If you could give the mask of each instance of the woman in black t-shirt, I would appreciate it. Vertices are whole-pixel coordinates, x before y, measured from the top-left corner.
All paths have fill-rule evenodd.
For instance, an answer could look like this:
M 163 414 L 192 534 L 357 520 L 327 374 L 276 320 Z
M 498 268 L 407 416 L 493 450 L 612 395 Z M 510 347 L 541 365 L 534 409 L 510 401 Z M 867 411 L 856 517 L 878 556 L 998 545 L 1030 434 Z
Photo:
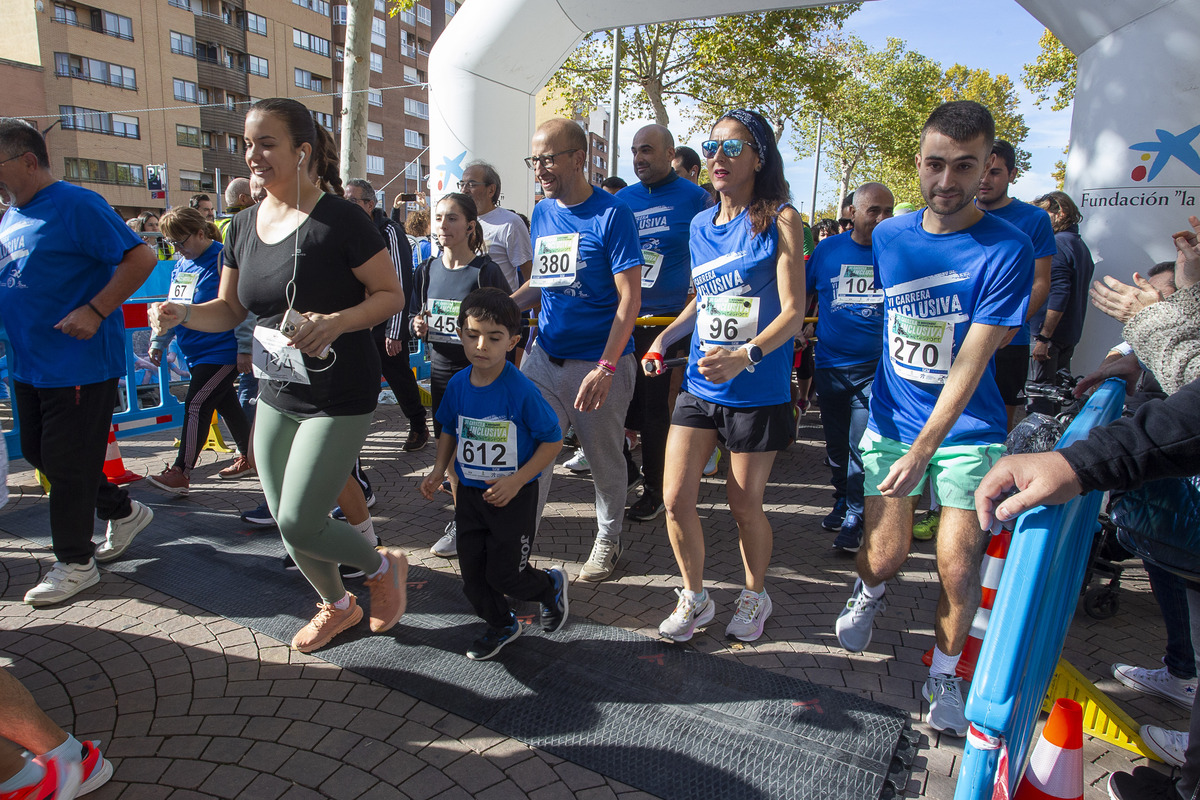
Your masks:
M 379 633 L 393 626 L 404 612 L 407 563 L 399 549 L 372 548 L 352 526 L 328 516 L 368 432 L 377 401 L 379 364 L 369 328 L 403 309 L 402 290 L 379 233 L 363 212 L 342 198 L 336 151 L 332 136 L 314 122 L 306 107 L 295 101 L 277 98 L 256 102 L 245 118 L 245 162 L 267 194 L 261 203 L 234 218 L 229 227 L 218 299 L 199 305 L 164 303 L 152 309 L 152 323 L 163 330 L 177 324 L 204 331 L 229 330 L 244 319 L 248 309 L 259 317 L 255 333 L 255 372 L 262 379 L 253 441 L 257 467 L 267 501 L 288 552 L 320 596 L 319 613 L 293 638 L 292 647 L 302 652 L 314 651 L 362 619 L 362 611 L 342 584 L 338 564 L 352 565 L 369 575 L 371 630 Z

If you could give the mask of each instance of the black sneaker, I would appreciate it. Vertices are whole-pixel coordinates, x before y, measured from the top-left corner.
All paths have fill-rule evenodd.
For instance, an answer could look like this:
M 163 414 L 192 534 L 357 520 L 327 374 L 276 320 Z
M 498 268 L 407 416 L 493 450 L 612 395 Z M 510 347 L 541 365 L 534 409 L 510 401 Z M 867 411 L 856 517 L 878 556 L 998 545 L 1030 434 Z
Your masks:
M 656 518 L 665 511 L 665 505 L 661 495 L 649 489 L 644 489 L 641 498 L 630 506 L 626 513 L 627 518 L 637 521 L 649 521 Z
M 294 561 L 290 554 L 286 553 L 281 557 L 281 565 L 284 570 L 293 571 L 298 571 L 299 567 Z
M 541 605 L 541 617 L 542 629 L 544 633 L 554 633 L 561 629 L 567 620 L 569 607 L 568 596 L 568 582 L 564 564 L 547 570 L 552 582 L 553 603 Z
M 579 442 L 577 436 L 574 431 L 573 427 L 570 427 L 564 437 L 563 442 L 564 447 L 575 448 L 579 448 Z
M 264 502 L 251 511 L 244 512 L 240 515 L 240 519 L 249 524 L 261 526 L 276 526 L 275 521 L 270 512 L 267 504 Z
M 821 524 L 822 528 L 829 531 L 839 531 L 842 526 L 847 510 L 847 503 L 846 498 L 842 497 L 836 499 L 835 504 L 831 511 L 823 520 Z
M 521 622 L 514 617 L 510 626 L 503 628 L 488 627 L 484 635 L 475 641 L 467 651 L 466 656 L 470 659 L 478 661 L 488 660 L 497 655 L 504 646 L 521 635 L 522 627 Z
M 1111 774 L 1107 783 L 1108 794 L 1111 800 L 1178 800 L 1179 796 L 1176 786 L 1178 780 L 1146 766 L 1137 766 L 1130 773 L 1116 772 Z

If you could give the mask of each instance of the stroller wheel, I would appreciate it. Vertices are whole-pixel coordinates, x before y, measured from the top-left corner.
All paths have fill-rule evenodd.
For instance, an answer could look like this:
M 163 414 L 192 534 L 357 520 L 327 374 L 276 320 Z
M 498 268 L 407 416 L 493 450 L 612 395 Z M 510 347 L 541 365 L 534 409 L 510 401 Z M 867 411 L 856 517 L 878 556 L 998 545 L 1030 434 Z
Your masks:
M 1113 617 L 1118 613 L 1120 605 L 1120 598 L 1118 593 L 1113 587 L 1105 585 L 1090 589 L 1084 594 L 1083 601 L 1085 612 L 1091 617 L 1098 620 L 1105 620 Z

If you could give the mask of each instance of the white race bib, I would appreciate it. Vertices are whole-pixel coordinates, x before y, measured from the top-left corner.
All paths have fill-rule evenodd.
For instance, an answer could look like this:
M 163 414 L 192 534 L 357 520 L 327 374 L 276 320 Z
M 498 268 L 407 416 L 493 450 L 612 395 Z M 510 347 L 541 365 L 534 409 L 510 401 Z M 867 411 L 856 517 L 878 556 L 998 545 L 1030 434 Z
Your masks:
M 758 333 L 760 299 L 756 297 L 718 296 L 706 296 L 698 299 L 699 306 L 697 322 L 701 347 L 719 346 L 728 349 L 734 349 L 754 338 Z
M 446 343 L 460 344 L 461 340 L 458 333 L 458 319 L 461 301 L 437 299 L 429 298 L 428 303 L 428 336 L 430 341 Z
M 531 284 L 536 287 L 559 287 L 572 285 L 576 281 L 579 237 L 579 233 L 571 233 L 539 237 L 536 242 L 532 268 Z
M 254 377 L 287 383 L 310 384 L 310 380 L 300 351 L 290 343 L 286 336 L 277 329 L 260 326 L 256 326 L 253 333 L 252 362 Z
M 871 304 L 879 304 L 883 302 L 884 296 L 883 292 L 874 288 L 874 271 L 872 265 L 865 265 L 843 264 L 838 277 L 834 305 Z
M 199 277 L 197 273 L 179 273 L 175 277 L 170 286 L 168 301 L 187 304 L 192 304 Z
M 661 271 L 664 256 L 660 253 L 647 250 L 642 250 L 644 264 L 642 268 L 642 279 L 641 284 L 643 289 L 653 288 Z
M 517 430 L 514 422 L 505 420 L 481 420 L 460 416 L 459 423 L 456 458 L 464 476 L 469 479 L 482 481 L 505 477 L 517 473 Z
M 911 381 L 929 384 L 945 384 L 952 361 L 955 323 L 944 320 L 915 318 L 892 311 L 888 332 L 888 353 L 897 375 Z

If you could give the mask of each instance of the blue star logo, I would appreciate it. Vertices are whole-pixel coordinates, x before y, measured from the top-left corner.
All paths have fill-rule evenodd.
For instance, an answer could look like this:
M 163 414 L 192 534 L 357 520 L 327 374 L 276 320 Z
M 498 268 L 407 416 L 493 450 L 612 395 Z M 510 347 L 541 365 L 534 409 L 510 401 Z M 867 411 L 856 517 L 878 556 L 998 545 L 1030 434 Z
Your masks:
M 1200 133 L 1200 124 L 1176 136 L 1163 129 L 1156 129 L 1157 141 L 1149 141 L 1132 144 L 1129 149 L 1145 152 L 1157 153 L 1147 176 L 1147 181 L 1152 181 L 1169 162 L 1172 157 L 1178 160 L 1194 172 L 1200 175 L 1200 156 L 1192 143 Z
M 462 163 L 468 153 L 465 149 L 462 153 L 452 159 L 448 158 L 444 158 L 442 164 L 437 168 L 444 174 L 446 184 L 451 185 L 450 177 L 462 179 L 464 170 Z

